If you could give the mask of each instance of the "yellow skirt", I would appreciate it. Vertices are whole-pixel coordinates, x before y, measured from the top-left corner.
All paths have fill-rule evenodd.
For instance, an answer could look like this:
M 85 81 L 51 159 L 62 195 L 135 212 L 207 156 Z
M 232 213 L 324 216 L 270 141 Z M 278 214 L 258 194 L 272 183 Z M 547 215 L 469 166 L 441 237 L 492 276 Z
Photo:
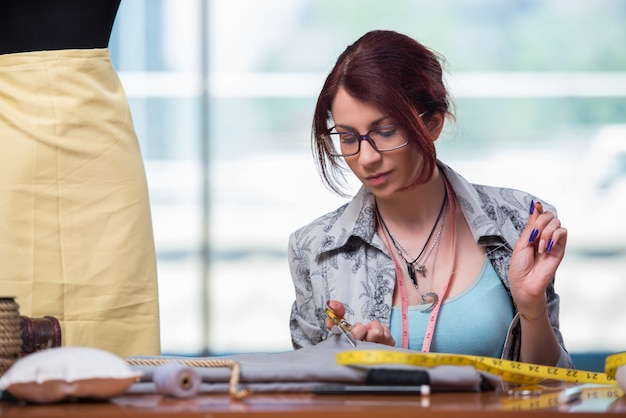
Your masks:
M 33 317 L 54 316 L 61 322 L 64 345 L 97 347 L 122 356 L 160 354 L 158 291 L 154 242 L 145 170 L 125 93 L 110 60 L 108 49 L 44 51 L 0 55 L 0 296 L 15 296 L 21 314 Z

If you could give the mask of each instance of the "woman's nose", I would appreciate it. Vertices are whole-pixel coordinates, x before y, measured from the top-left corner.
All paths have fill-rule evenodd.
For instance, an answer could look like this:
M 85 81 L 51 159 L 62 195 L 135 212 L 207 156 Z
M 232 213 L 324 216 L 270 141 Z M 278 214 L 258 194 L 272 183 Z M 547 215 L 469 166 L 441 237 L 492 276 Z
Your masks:
M 375 149 L 367 140 L 362 140 L 360 145 L 360 149 L 358 157 L 359 159 L 359 163 L 363 165 L 367 165 L 378 161 L 381 157 L 380 152 Z

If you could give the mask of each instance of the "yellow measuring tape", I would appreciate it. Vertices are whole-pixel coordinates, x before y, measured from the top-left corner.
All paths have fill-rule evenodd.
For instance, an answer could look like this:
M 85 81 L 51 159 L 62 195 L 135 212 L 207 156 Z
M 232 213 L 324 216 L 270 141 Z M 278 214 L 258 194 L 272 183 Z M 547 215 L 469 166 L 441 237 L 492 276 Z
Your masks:
M 338 353 L 336 359 L 338 364 L 349 366 L 399 365 L 406 365 L 422 367 L 431 367 L 444 365 L 467 366 L 472 366 L 477 370 L 487 372 L 501 377 L 504 382 L 523 384 L 534 384 L 544 380 L 554 380 L 577 383 L 589 383 L 605 385 L 616 385 L 615 374 L 618 367 L 626 365 L 626 352 L 619 353 L 608 356 L 605 363 L 605 373 L 546 366 L 487 357 L 467 355 L 439 353 L 405 352 L 386 350 L 351 350 Z

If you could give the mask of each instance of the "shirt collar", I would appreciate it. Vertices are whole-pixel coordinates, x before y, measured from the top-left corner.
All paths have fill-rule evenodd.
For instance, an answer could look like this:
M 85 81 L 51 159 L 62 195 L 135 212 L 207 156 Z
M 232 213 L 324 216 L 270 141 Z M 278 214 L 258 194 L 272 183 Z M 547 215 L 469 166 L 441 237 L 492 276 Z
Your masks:
M 320 249 L 319 254 L 337 249 L 345 246 L 352 237 L 356 237 L 369 244 L 384 249 L 381 239 L 376 239 L 375 230 L 376 205 L 374 195 L 364 185 L 359 190 L 352 200 L 343 207 L 343 211 L 339 213 L 324 239 L 324 244 Z M 474 238 L 479 245 L 500 245 L 507 240 L 496 223 L 486 210 L 490 210 L 486 196 L 481 196 L 480 192 L 470 183 L 451 168 L 438 160 L 438 166 L 449 182 L 460 205 Z

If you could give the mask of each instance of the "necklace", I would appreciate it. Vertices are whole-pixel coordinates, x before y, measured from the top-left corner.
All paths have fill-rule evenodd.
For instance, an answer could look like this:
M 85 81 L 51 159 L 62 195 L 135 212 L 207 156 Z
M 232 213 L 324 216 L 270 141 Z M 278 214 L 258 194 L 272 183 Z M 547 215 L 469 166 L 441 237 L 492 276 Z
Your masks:
M 447 198 L 447 193 L 444 193 L 444 196 L 441 207 L 436 220 L 420 252 L 417 257 L 411 261 L 407 260 L 404 255 L 405 252 L 408 256 L 408 253 L 394 238 L 377 208 L 376 209 L 377 216 L 386 233 L 389 237 L 397 253 L 406 264 L 408 275 L 413 285 L 417 290 L 418 284 L 416 274 L 416 269 L 414 265 L 422 256 L 436 229 L 437 225 L 442 217 L 445 222 L 445 217 Z M 423 277 L 426 277 L 425 272 L 425 263 L 432 250 L 439 239 L 443 226 L 443 221 L 437 235 L 430 248 L 423 263 L 418 263 L 417 270 Z
M 430 312 L 437 304 L 439 300 L 439 297 L 437 293 L 431 290 L 432 280 L 433 282 L 437 256 L 439 249 L 439 241 L 445 222 L 447 210 L 447 205 L 445 210 L 444 210 L 440 225 L 437 234 L 422 263 L 418 265 L 418 269 L 425 278 L 425 265 L 433 249 L 436 248 L 432 264 L 432 273 L 433 278 L 430 282 L 424 293 L 421 293 L 416 283 L 413 285 L 420 295 L 421 301 L 418 306 L 419 310 L 424 313 Z
M 421 263 L 418 263 L 416 269 L 425 279 L 426 275 L 426 263 L 435 246 L 438 248 L 438 243 L 444 227 L 447 211 L 447 205 L 445 205 L 446 201 L 444 197 L 444 207 L 443 213 L 439 214 L 441 221 L 440 226 L 437 232 L 437 234 L 423 260 Z

